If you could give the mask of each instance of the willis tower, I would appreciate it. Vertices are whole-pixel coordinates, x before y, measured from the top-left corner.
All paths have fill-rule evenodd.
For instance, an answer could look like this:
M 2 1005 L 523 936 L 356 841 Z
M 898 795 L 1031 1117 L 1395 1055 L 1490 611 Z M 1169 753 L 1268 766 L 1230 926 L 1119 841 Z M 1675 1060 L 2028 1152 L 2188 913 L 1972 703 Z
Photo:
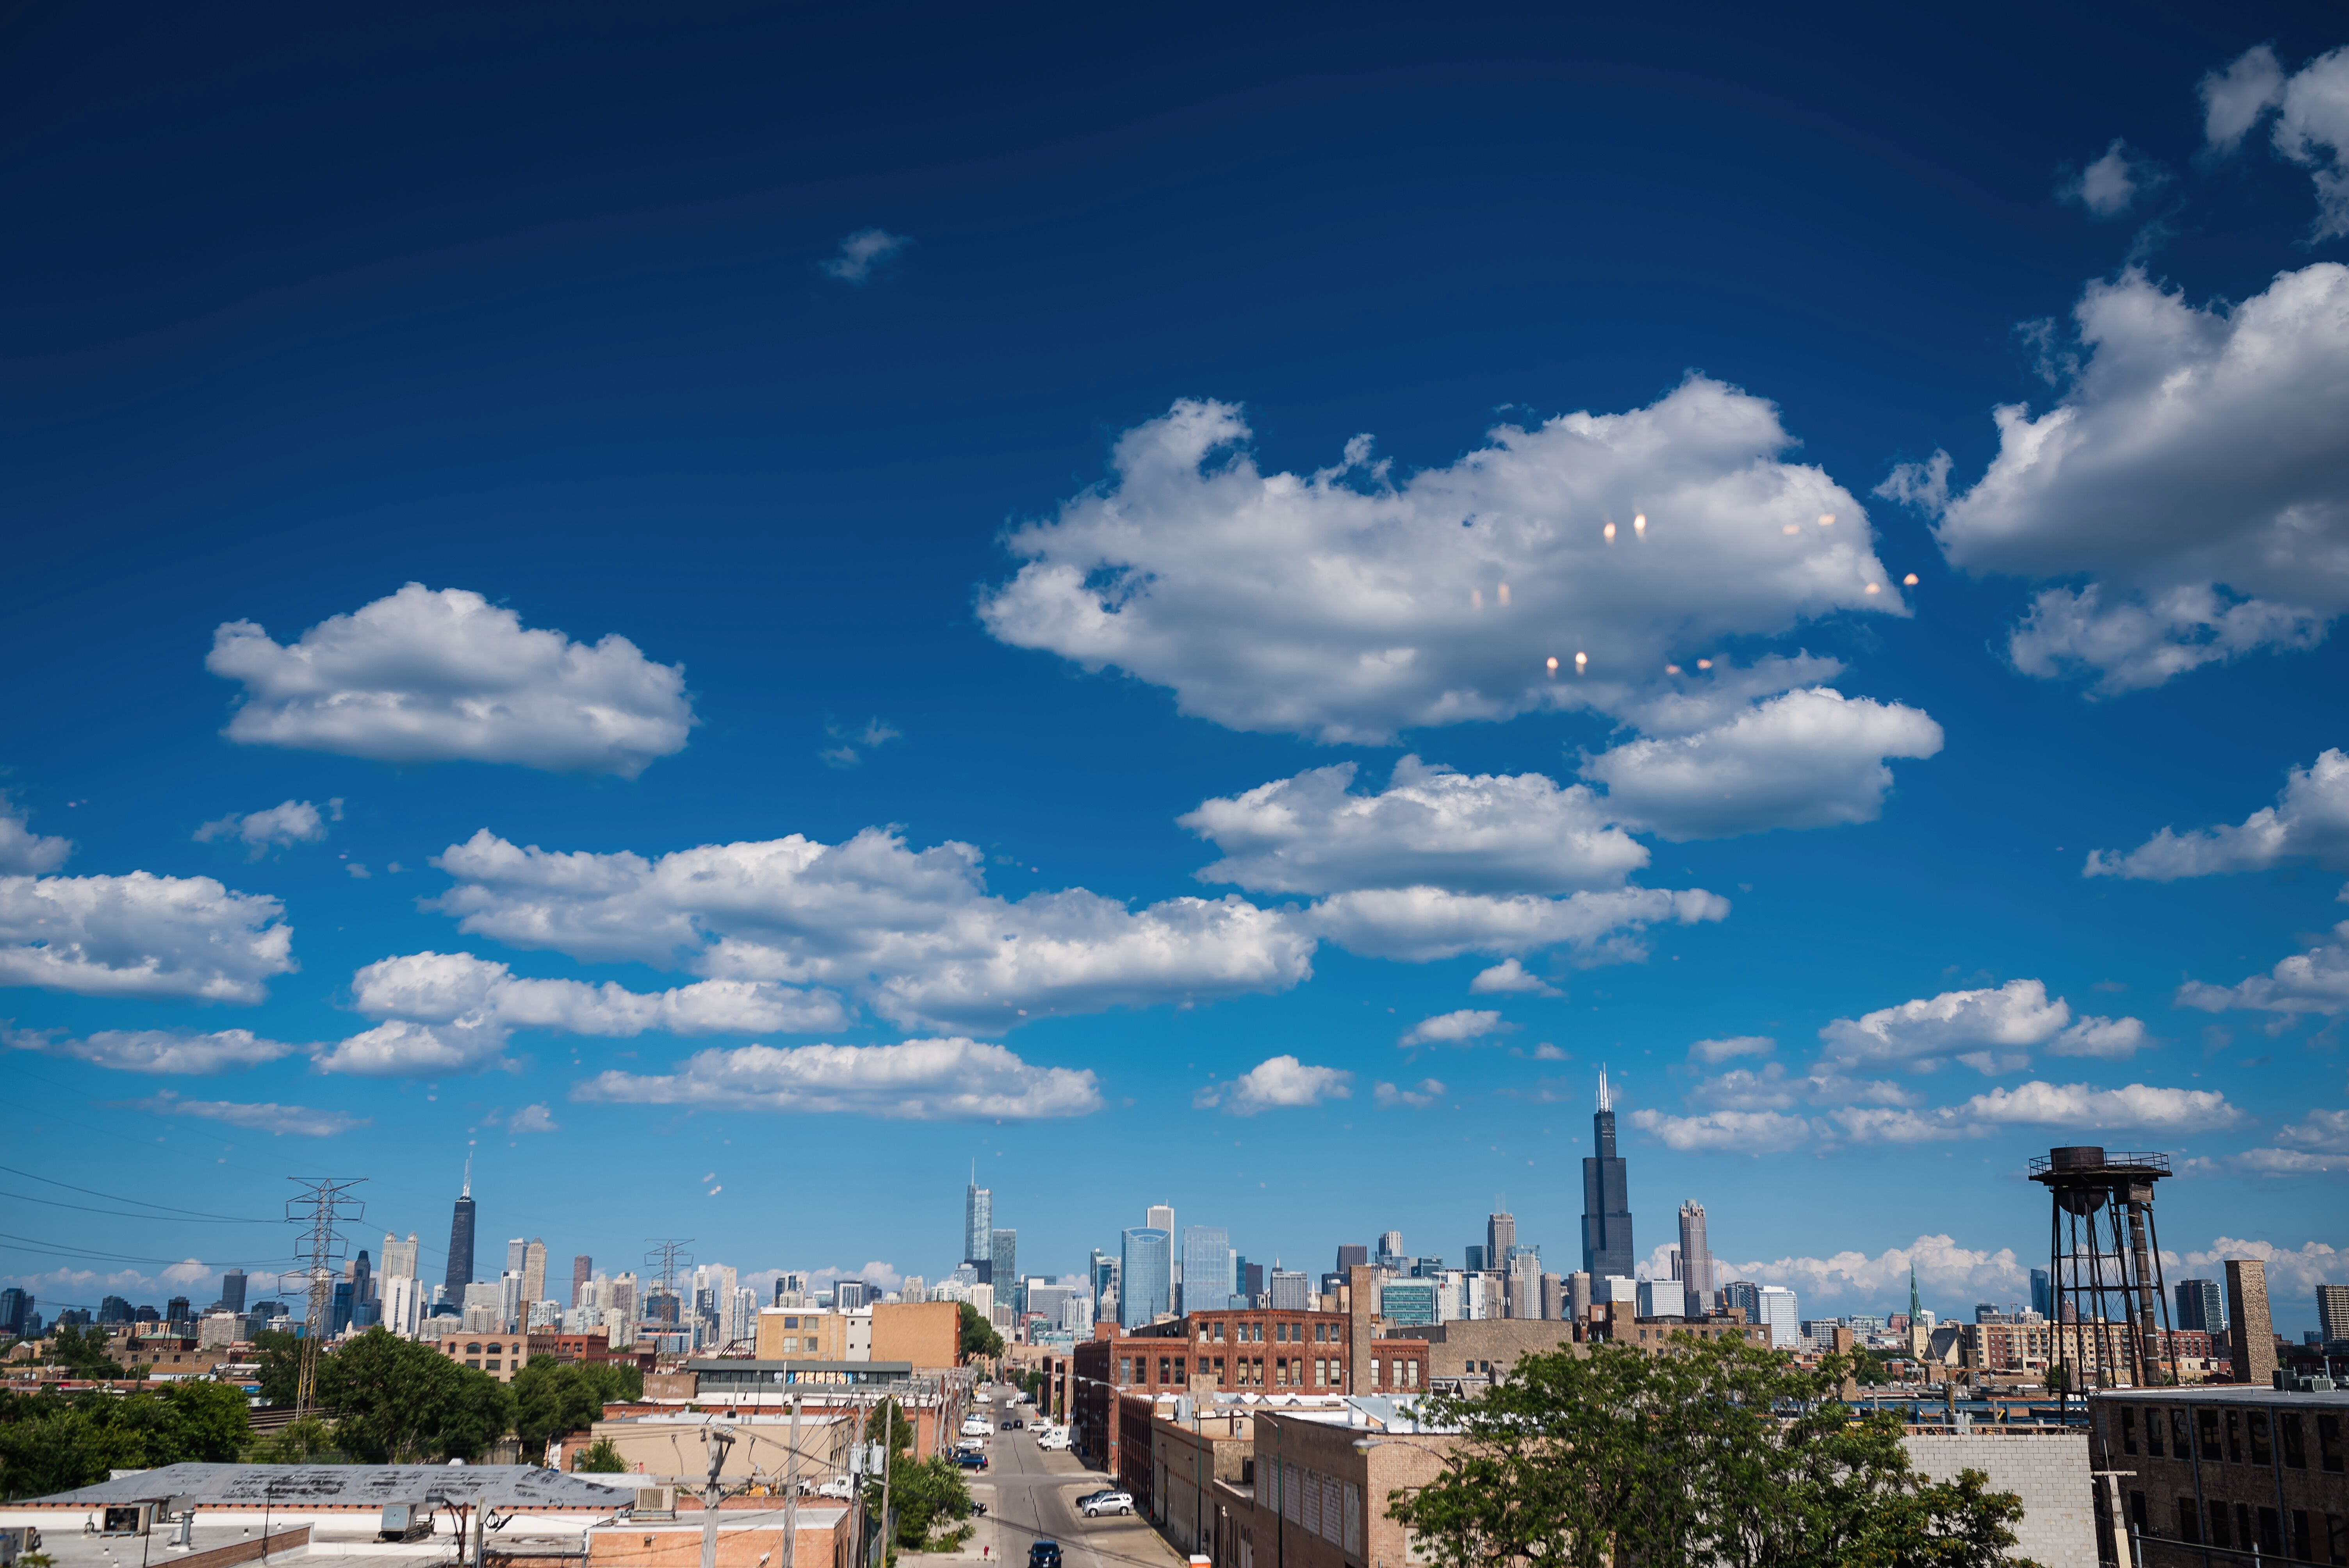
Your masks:
M 1582 1161 L 1585 1194 L 1582 1265 L 1592 1280 L 1595 1300 L 1602 1279 L 1610 1275 L 1631 1278 L 1635 1268 L 1631 1217 L 1629 1211 L 1626 1161 L 1617 1155 L 1616 1120 L 1603 1066 L 1593 1127 L 1595 1155 Z

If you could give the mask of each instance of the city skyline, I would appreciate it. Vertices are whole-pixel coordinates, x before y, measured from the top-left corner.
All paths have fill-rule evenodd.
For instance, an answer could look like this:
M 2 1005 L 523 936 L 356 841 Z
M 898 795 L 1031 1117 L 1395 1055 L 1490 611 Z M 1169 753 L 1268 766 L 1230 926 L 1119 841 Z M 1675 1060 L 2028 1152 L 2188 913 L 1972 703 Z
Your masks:
M 1852 1309 L 1896 1307 L 1911 1268 L 1941 1309 L 2026 1298 L 2045 1229 L 2026 1161 L 2075 1142 L 2168 1153 L 2160 1232 L 2186 1278 L 2259 1256 L 2287 1322 L 2345 1268 L 2349 615 L 2349 230 L 2338 147 L 2311 115 L 2349 58 L 2331 13 L 2183 13 L 2127 36 L 2068 13 L 2021 59 L 1998 30 L 1803 28 L 1724 7 L 1471 28 L 1433 11 L 1332 26 L 1207 25 L 1172 41 L 1133 15 L 1000 37 L 964 17 L 915 60 L 855 12 L 586 33 L 548 70 L 486 88 L 474 53 L 530 46 L 514 16 L 456 48 L 348 15 L 254 32 L 166 15 L 140 45 L 180 64 L 140 94 L 59 95 L 122 42 L 71 15 L 0 63 L 38 129 L 0 183 L 27 242 L 4 254 L 10 673 L 0 705 L 0 1056 L 20 1089 L 0 1284 L 74 1302 L 282 1264 L 289 1174 L 346 1171 L 444 1288 L 482 1282 L 511 1236 L 611 1261 L 674 1235 L 736 1265 L 941 1276 L 963 1262 L 1071 1274 L 1165 1205 L 1171 1291 L 1189 1225 L 1305 1272 L 1392 1230 L 1422 1255 L 1484 1246 L 1496 1193 L 1550 1274 L 1581 1260 L 1585 1212 L 1628 1222 L 1628 1266 L 1659 1276 L 1692 1200 L 1722 1272 Z M 1628 1197 L 1589 1204 L 1590 1098 L 1603 1063 Z M 825 1202 L 777 1202 L 812 1171 Z

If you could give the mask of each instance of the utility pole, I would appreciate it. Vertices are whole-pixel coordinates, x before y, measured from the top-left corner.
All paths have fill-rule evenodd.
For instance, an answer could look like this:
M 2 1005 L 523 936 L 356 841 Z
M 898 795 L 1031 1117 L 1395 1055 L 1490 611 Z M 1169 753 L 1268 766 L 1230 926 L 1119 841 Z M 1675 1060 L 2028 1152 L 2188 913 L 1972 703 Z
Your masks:
M 342 1239 L 336 1228 L 340 1222 L 363 1220 L 365 1204 L 349 1193 L 367 1179 L 290 1178 L 303 1191 L 287 1202 L 287 1222 L 306 1226 L 295 1256 L 309 1279 L 305 1333 L 298 1358 L 295 1419 L 309 1418 L 315 1408 L 317 1358 L 328 1331 L 336 1266 L 341 1258 Z
M 883 1480 L 880 1527 L 883 1534 L 882 1568 L 888 1568 L 890 1549 L 894 1544 L 894 1527 L 890 1513 L 891 1485 L 894 1474 L 895 1444 L 894 1439 L 898 1406 L 893 1401 L 884 1407 L 887 1413 L 883 1430 Z
M 731 1430 L 713 1422 L 706 1433 L 708 1458 L 708 1476 L 702 1497 L 704 1517 L 701 1549 L 700 1568 L 716 1568 L 719 1514 L 724 1493 L 720 1477 L 726 1455 L 736 1439 Z
M 784 1539 L 781 1568 L 794 1568 L 799 1485 L 797 1472 L 800 1451 L 801 1419 L 803 1396 L 795 1390 L 792 1398 L 791 1424 L 789 1429 L 785 1479 Z

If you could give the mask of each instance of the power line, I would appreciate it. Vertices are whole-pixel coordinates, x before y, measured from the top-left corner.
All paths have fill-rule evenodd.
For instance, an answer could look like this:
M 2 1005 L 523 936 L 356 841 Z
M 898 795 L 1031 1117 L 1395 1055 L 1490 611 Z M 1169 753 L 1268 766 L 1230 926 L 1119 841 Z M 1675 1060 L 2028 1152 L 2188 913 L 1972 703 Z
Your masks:
M 253 1220 L 160 1214 L 132 1210 L 103 1209 L 27 1194 L 0 1192 L 0 1198 L 34 1202 L 90 1213 L 183 1223 L 193 1222 L 249 1224 L 273 1224 L 280 1222 L 270 1220 Z
M 296 1419 L 311 1415 L 315 1402 L 317 1357 L 327 1330 L 336 1264 L 340 1261 L 343 1240 L 336 1227 L 339 1221 L 364 1219 L 364 1202 L 348 1194 L 367 1179 L 288 1178 L 304 1190 L 287 1202 L 286 1221 L 308 1226 L 295 1256 L 309 1276 L 309 1291 L 296 1390 Z
M 156 1257 L 118 1253 L 68 1247 L 0 1232 L 0 1243 L 20 1243 L 5 1250 L 37 1252 L 62 1257 L 98 1261 L 170 1265 L 191 1262 L 187 1257 Z M 249 1264 L 255 1267 L 264 1266 L 274 1260 L 259 1259 L 255 1260 L 224 1260 L 241 1267 Z
M 153 1203 L 150 1201 L 113 1194 L 78 1186 L 33 1171 L 0 1165 L 0 1171 L 88 1195 L 97 1196 L 114 1202 L 132 1204 L 158 1210 L 171 1215 L 215 1220 L 231 1220 L 236 1222 L 271 1223 L 275 1222 L 218 1215 L 197 1211 L 188 1211 Z

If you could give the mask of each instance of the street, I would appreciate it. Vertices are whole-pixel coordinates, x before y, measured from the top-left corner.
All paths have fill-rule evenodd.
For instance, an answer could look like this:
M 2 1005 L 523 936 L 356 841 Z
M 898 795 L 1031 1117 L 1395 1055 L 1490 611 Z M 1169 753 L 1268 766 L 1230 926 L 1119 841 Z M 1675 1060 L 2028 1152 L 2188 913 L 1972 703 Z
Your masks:
M 1111 1479 L 1084 1468 L 1070 1451 L 1041 1451 L 1029 1431 L 996 1432 L 988 1440 L 990 1469 L 971 1479 L 972 1495 L 989 1509 L 964 1557 L 978 1558 L 981 1545 L 992 1547 L 987 1560 L 1024 1568 L 1030 1544 L 1040 1537 L 1060 1542 L 1067 1568 L 1182 1568 L 1185 1562 L 1142 1516 L 1081 1519 L 1073 1506 L 1074 1498 L 1115 1484 Z M 989 1413 L 999 1424 L 1005 1412 L 999 1396 Z M 1016 1413 L 1023 1418 L 1032 1415 L 1034 1407 L 1021 1406 Z

